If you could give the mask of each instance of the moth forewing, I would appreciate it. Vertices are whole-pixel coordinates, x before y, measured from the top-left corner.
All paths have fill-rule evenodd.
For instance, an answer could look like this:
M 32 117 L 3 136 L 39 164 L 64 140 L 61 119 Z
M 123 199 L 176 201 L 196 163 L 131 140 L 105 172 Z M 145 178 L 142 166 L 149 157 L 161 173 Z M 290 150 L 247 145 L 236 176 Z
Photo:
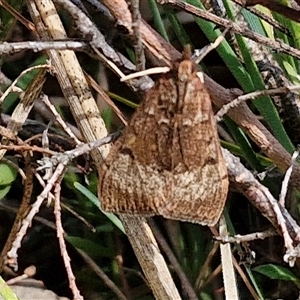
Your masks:
M 100 184 L 99 195 L 104 210 L 119 213 L 142 215 L 161 215 L 167 218 L 198 223 L 204 225 L 213 225 L 218 221 L 226 200 L 228 187 L 228 181 L 226 164 L 222 155 L 210 98 L 203 82 L 196 72 L 196 66 L 191 60 L 185 59 L 173 70 L 158 80 L 155 85 L 147 94 L 145 99 L 137 109 L 120 139 L 114 145 L 103 167 L 100 176 Z

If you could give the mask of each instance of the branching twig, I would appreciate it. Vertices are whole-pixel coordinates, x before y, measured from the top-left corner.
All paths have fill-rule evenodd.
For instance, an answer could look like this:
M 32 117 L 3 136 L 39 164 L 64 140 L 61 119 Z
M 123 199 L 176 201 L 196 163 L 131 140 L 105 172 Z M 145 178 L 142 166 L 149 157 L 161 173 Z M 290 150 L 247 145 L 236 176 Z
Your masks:
M 37 41 L 15 42 L 9 42 L 11 43 L 5 42 L 0 44 L 0 55 L 7 54 L 17 53 L 24 50 L 42 51 L 52 49 L 60 50 L 71 49 L 71 50 L 88 51 L 89 46 L 84 42 L 78 41 L 65 40 L 67 41 Z
M 239 159 L 234 156 L 227 150 L 223 148 L 223 154 L 226 160 L 229 173 L 230 181 L 235 183 L 237 188 L 247 197 L 254 206 L 258 208 L 263 215 L 270 220 L 274 227 L 282 234 L 286 251 L 284 258 L 285 261 L 293 265 L 297 257 L 300 257 L 300 253 L 297 246 L 300 242 L 300 228 L 287 211 L 274 198 L 268 189 L 254 178 L 253 174 L 249 171 L 240 163 Z M 297 244 L 294 248 L 294 242 Z

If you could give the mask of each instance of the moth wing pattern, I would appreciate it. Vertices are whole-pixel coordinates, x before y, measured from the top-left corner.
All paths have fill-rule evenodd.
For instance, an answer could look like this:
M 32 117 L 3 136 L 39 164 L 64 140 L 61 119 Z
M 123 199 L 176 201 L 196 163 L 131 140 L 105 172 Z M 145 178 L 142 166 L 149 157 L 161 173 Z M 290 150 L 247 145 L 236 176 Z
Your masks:
M 218 221 L 223 210 L 227 196 L 229 184 L 226 163 L 222 155 L 215 119 L 211 105 L 211 100 L 208 91 L 196 72 L 189 71 L 193 68 L 193 63 L 188 60 L 182 62 L 179 67 L 178 74 L 178 103 L 182 103 L 182 109 L 178 115 L 177 121 L 174 125 L 175 130 L 173 146 L 177 143 L 181 153 L 181 161 L 175 161 L 171 179 L 173 187 L 171 201 L 165 205 L 160 207 L 159 212 L 163 217 L 174 219 L 199 223 L 199 224 L 212 226 Z
M 222 155 L 209 94 L 196 71 L 196 66 L 190 59 L 186 59 L 181 62 L 170 72 L 158 80 L 155 85 L 147 94 L 145 99 L 137 109 L 121 137 L 113 146 L 103 166 L 100 176 L 100 183 L 99 196 L 102 202 L 102 208 L 106 211 L 144 216 L 161 215 L 167 218 L 198 223 L 211 226 L 217 222 L 223 209 L 226 200 L 228 188 L 228 180 L 226 164 Z
M 149 216 L 158 214 L 157 208 L 161 199 L 164 195 L 163 191 L 165 184 L 164 174 L 160 174 L 164 167 L 159 168 L 159 163 L 158 136 L 154 129 L 157 127 L 157 109 L 155 103 L 159 102 L 159 96 L 156 92 L 156 86 L 147 93 L 146 97 L 136 110 L 124 131 L 122 135 L 113 146 L 106 160 L 102 167 L 102 172 L 100 175 L 100 183 L 99 196 L 102 201 L 102 209 L 109 212 L 135 214 Z

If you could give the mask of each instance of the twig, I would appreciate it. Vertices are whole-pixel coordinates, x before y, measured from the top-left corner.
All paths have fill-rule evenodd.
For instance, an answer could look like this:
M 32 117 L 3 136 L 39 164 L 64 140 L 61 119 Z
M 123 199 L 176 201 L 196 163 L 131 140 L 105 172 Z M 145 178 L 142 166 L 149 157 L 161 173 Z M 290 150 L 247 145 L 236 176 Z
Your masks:
M 34 32 L 35 32 L 35 27 L 33 23 L 29 21 L 25 18 L 17 11 L 8 3 L 5 1 L 0 1 L 0 5 L 6 9 L 9 13 L 17 19 L 15 20 L 17 20 L 26 27 Z
M 99 267 L 85 252 L 78 248 L 76 248 L 77 251 L 88 265 L 96 274 L 99 278 L 101 278 L 106 285 L 113 291 L 120 300 L 127 300 L 127 299 L 123 293 L 120 290 L 114 283 Z
M 195 283 L 195 288 L 196 292 L 199 292 L 202 288 L 205 276 L 207 275 L 206 273 L 209 266 L 210 265 L 213 258 L 219 248 L 219 243 L 214 243 L 212 248 L 207 256 L 205 261 L 199 273 Z
M 139 8 L 139 0 L 131 0 L 132 23 L 132 27 L 135 41 L 134 46 L 135 50 L 136 62 L 136 69 L 137 71 L 141 71 L 145 69 L 145 56 L 143 48 L 142 38 L 141 34 L 140 29 L 141 16 Z
M 27 144 L 19 145 L 1 145 L 0 143 L 0 150 L 3 149 L 8 150 L 19 151 L 21 152 L 26 151 L 30 151 L 44 153 L 44 154 L 53 155 L 57 153 L 51 150 L 47 149 L 35 145 L 31 145 L 33 146 Z
M 254 300 L 261 300 L 261 299 L 254 289 L 251 283 L 250 283 L 248 278 L 245 273 L 240 266 L 240 265 L 237 261 L 233 255 L 232 257 L 233 263 L 235 268 L 240 276 L 244 282 L 249 291 L 253 297 Z M 230 299 L 232 298 L 227 298 Z M 241 298 L 236 298 L 239 299 Z
M 117 53 L 106 41 L 104 37 L 87 15 L 82 12 L 79 8 L 70 1 L 66 0 L 54 0 L 54 2 L 60 5 L 66 9 L 71 15 L 73 17 L 77 27 L 83 36 L 91 36 L 92 40 L 89 42 L 94 51 L 96 49 L 102 53 L 101 58 L 102 60 L 104 55 L 106 59 L 104 63 L 111 61 L 120 68 L 135 71 L 135 66 L 127 59 L 120 53 Z M 138 80 L 130 82 L 130 86 L 136 91 L 138 86 L 142 88 L 144 91 L 150 88 L 153 84 L 152 80 L 147 77 L 143 77 Z M 122 3 L 120 2 L 115 5 L 121 7 Z M 131 21 L 131 15 L 128 9 L 128 12 Z M 116 70 L 113 69 L 115 73 Z M 130 27 L 130 31 L 132 30 Z
M 84 224 L 86 225 L 89 230 L 92 230 L 90 231 L 94 233 L 96 232 L 96 228 L 90 223 L 82 216 L 80 215 L 74 210 L 62 202 L 61 201 L 61 206 L 68 211 Z
M 262 232 L 257 232 L 245 235 L 239 235 L 239 234 L 229 237 L 231 236 L 224 236 L 226 237 L 218 236 L 213 237 L 218 241 L 222 242 L 223 243 L 242 243 L 247 242 L 254 241 L 258 239 L 263 239 L 274 236 L 278 235 L 278 232 L 273 228 L 270 229 Z
M 293 167 L 296 162 L 296 160 L 299 155 L 299 149 L 295 151 L 292 156 L 291 161 L 290 167 L 287 169 L 282 185 L 281 191 L 279 197 L 279 204 L 283 207 L 285 207 L 285 198 L 287 193 L 289 181 L 292 173 Z
M 57 231 L 57 235 L 59 242 L 60 249 L 61 255 L 63 259 L 69 282 L 69 286 L 73 294 L 73 299 L 76 300 L 83 300 L 83 298 L 80 294 L 80 292 L 76 285 L 74 273 L 73 273 L 70 261 L 72 261 L 71 260 L 67 251 L 67 250 L 64 238 L 64 231 L 61 220 L 60 194 L 61 188 L 61 181 L 63 178 L 63 172 L 55 183 L 54 194 L 55 198 L 54 205 L 54 210 L 55 220 Z
M 2 271 L 4 266 L 7 262 L 7 252 L 11 249 L 13 242 L 16 238 L 20 228 L 20 224 L 24 216 L 27 212 L 29 208 L 32 193 L 33 187 L 33 182 L 32 184 L 33 176 L 33 171 L 30 165 L 29 164 L 29 155 L 25 155 L 26 169 L 25 168 L 26 179 L 24 182 L 24 189 L 21 204 L 17 212 L 14 223 L 5 244 L 1 252 L 0 259 L 0 271 Z
M 0 44 L 0 53 L 1 55 L 6 54 L 10 54 L 19 52 L 25 50 L 33 50 L 34 52 L 48 50 L 50 49 L 63 50 L 67 49 L 72 50 L 88 51 L 89 46 L 85 42 L 79 41 L 66 40 L 64 41 L 37 41 L 15 42 L 4 42 Z
M 119 81 L 123 82 L 139 77 L 141 77 L 147 75 L 157 74 L 166 73 L 170 71 L 170 68 L 168 67 L 154 67 L 156 68 L 152 68 L 145 70 L 133 73 L 128 75 L 125 75 L 119 79 L 121 80 Z
M 50 101 L 47 95 L 43 94 L 42 93 L 41 99 L 49 109 L 55 117 L 56 121 L 59 123 L 62 128 L 75 142 L 78 146 L 79 145 L 83 143 L 79 140 L 77 138 L 72 131 L 67 125 L 59 114 L 54 106 Z
M 117 132 L 112 134 L 111 134 L 104 138 L 89 143 L 83 144 L 72 150 L 66 151 L 63 153 L 53 153 L 52 157 L 45 157 L 40 160 L 36 161 L 41 165 L 36 170 L 38 171 L 49 168 L 53 168 L 53 166 L 57 166 L 61 163 L 64 167 L 67 166 L 70 161 L 77 157 L 93 150 L 97 148 L 110 143 L 114 141 L 119 137 L 120 133 L 121 132 Z M 0 144 L 0 148 L 1 150 L 1 146 Z
M 168 245 L 164 238 L 161 234 L 158 228 L 153 220 L 149 218 L 148 222 L 155 236 L 155 237 L 163 251 L 166 255 L 171 263 L 174 270 L 179 278 L 181 282 L 181 285 L 189 299 L 193 300 L 197 300 L 198 298 L 189 281 L 186 275 L 183 271 L 175 256 Z
M 117 107 L 107 94 L 106 94 L 100 86 L 90 75 L 85 72 L 85 75 L 90 86 L 91 85 L 101 98 L 103 100 L 110 106 L 115 113 L 125 126 L 127 125 L 127 122 L 125 117 L 118 107 Z
M 286 17 L 287 18 L 299 23 L 300 22 L 299 11 L 287 6 L 277 2 L 278 1 L 258 0 L 247 0 L 246 2 L 246 6 L 252 6 L 258 4 L 262 5 L 273 11 L 282 15 Z
M 211 43 L 199 51 L 195 53 L 192 57 L 192 59 L 194 59 L 197 64 L 202 61 L 205 56 L 213 50 L 217 48 L 222 42 L 225 38 L 226 33 L 231 29 L 231 28 L 230 24 L 222 33 L 221 35 L 217 37 L 213 43 Z
M 25 279 L 32 277 L 36 274 L 36 267 L 32 265 L 31 265 L 24 270 L 23 274 L 14 278 L 10 279 L 6 281 L 6 284 L 11 285 L 17 284 L 19 282 Z
M 258 97 L 268 95 L 273 95 L 287 93 L 293 91 L 299 91 L 300 89 L 300 85 L 294 85 L 290 86 L 287 86 L 273 89 L 258 91 L 239 96 L 233 100 L 229 103 L 223 106 L 218 112 L 215 117 L 217 122 L 221 121 L 224 115 L 231 109 L 238 106 L 240 103 L 249 100 L 253 100 Z
M 7 257 L 10 262 L 10 265 L 17 269 L 18 265 L 17 260 L 18 255 L 17 254 L 18 249 L 21 247 L 21 243 L 28 229 L 31 225 L 34 217 L 39 210 L 42 204 L 49 194 L 55 183 L 60 177 L 64 171 L 65 167 L 61 164 L 59 164 L 54 172 L 52 176 L 48 181 L 43 191 L 37 198 L 36 202 L 32 205 L 31 209 L 25 219 L 22 220 L 21 226 L 18 232 L 10 250 L 7 254 Z
M 246 169 L 240 162 L 239 159 L 234 156 L 226 149 L 222 149 L 223 154 L 226 159 L 230 181 L 235 183 L 237 188 L 247 197 L 254 206 L 258 208 L 263 215 L 270 220 L 273 225 L 283 236 L 286 253 L 283 259 L 293 265 L 297 257 L 300 257 L 300 253 L 297 246 L 300 241 L 300 228 L 285 209 L 274 198 L 268 189 L 256 180 L 251 172 Z M 296 242 L 296 247 L 292 244 Z
M 275 20 L 272 16 L 269 16 L 262 12 L 260 10 L 253 7 L 246 7 L 244 8 L 251 12 L 257 16 L 261 19 L 265 21 L 275 28 L 284 33 L 290 36 L 290 31 L 279 22 Z M 245 2 L 241 0 L 234 0 L 232 1 L 244 7 L 245 6 Z

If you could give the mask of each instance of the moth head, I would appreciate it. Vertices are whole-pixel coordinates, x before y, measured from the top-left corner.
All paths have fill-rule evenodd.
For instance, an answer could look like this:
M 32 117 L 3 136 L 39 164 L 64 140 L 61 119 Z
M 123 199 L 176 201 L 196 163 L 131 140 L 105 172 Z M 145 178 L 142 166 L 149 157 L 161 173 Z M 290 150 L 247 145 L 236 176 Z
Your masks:
M 190 60 L 183 60 L 183 61 L 179 63 L 178 70 L 178 80 L 181 81 L 187 81 L 191 74 L 192 74 L 196 71 L 196 67 L 194 63 Z

